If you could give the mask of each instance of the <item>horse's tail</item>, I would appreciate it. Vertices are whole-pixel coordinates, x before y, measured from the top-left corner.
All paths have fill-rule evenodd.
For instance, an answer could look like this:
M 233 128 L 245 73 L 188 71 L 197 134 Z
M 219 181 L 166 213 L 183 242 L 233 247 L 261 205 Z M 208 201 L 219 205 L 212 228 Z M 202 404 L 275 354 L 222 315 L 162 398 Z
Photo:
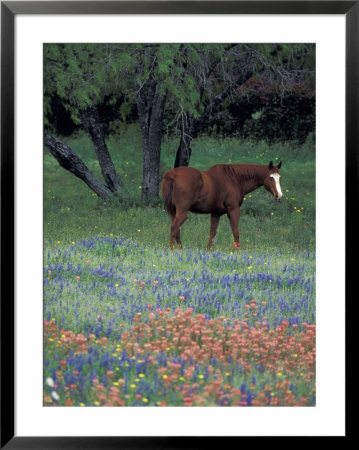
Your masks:
M 176 177 L 176 175 L 173 170 L 170 170 L 165 172 L 163 178 L 161 187 L 162 193 L 164 200 L 165 207 L 168 213 L 171 217 L 174 217 L 176 212 L 176 208 L 172 201 L 172 197 L 174 185 Z

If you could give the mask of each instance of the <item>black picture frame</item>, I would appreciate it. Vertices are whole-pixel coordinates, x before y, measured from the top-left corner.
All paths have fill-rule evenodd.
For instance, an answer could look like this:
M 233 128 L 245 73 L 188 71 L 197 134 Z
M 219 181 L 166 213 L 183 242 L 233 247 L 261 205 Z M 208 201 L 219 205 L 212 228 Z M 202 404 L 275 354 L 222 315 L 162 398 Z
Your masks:
M 353 205 L 358 205 L 358 162 L 359 134 L 357 130 L 359 121 L 359 1 L 196 1 L 25 1 L 1 1 L 1 257 L 1 436 L 0 447 L 8 449 L 63 449 L 168 448 L 200 448 L 212 445 L 225 445 L 237 439 L 232 437 L 54 437 L 31 437 L 15 436 L 14 379 L 14 247 L 14 86 L 14 17 L 19 14 L 336 14 L 345 15 L 346 23 L 346 197 L 346 250 L 346 298 L 354 289 L 355 277 L 351 277 L 350 262 L 354 260 L 354 253 L 358 239 L 355 220 L 349 220 Z M 348 342 L 348 324 L 346 315 L 346 342 Z M 346 423 L 346 437 L 349 437 L 348 423 Z M 350 368 L 347 364 L 347 374 Z

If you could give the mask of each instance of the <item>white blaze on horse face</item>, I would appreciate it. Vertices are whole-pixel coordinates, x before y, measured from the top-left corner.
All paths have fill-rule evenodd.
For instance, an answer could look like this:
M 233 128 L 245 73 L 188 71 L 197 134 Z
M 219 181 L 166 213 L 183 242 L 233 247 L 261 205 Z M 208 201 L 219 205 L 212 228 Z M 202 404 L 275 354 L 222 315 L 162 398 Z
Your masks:
M 280 174 L 278 173 L 274 173 L 270 175 L 271 176 L 269 177 L 274 179 L 277 192 L 278 196 L 278 200 L 280 200 L 281 199 L 283 195 L 281 190 L 280 181 Z

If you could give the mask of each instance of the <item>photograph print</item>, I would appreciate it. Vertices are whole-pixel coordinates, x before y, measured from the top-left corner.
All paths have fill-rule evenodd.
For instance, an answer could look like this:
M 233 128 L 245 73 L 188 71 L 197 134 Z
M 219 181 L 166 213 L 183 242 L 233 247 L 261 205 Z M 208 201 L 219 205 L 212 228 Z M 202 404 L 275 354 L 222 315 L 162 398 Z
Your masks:
M 43 173 L 44 252 L 43 257 L 43 406 L 66 407 L 264 406 L 316 406 L 316 272 L 315 211 L 316 127 L 315 44 L 271 43 L 182 44 L 60 43 L 43 45 L 44 142 Z

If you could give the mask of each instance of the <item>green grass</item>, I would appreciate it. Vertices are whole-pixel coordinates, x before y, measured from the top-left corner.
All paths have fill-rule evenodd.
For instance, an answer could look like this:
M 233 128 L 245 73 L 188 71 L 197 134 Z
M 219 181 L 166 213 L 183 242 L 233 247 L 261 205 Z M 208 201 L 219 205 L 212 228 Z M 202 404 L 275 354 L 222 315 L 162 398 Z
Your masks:
M 108 138 L 108 146 L 116 168 L 130 193 L 130 204 L 126 205 L 99 199 L 84 183 L 62 168 L 46 149 L 44 157 L 44 237 L 47 244 L 68 244 L 93 236 L 121 236 L 132 239 L 145 246 L 163 248 L 168 247 L 170 221 L 163 207 L 152 208 L 141 206 L 142 155 L 140 134 L 135 126 L 129 126 L 119 136 Z M 190 165 L 203 170 L 217 163 L 241 162 L 267 164 L 271 159 L 275 163 L 283 161 L 281 172 L 283 199 L 280 204 L 276 203 L 270 194 L 261 188 L 248 195 L 242 206 L 239 226 L 242 251 L 266 252 L 280 249 L 289 253 L 315 249 L 315 153 L 313 145 L 309 142 L 300 148 L 290 144 L 268 146 L 264 143 L 242 142 L 234 138 L 220 139 L 203 136 L 195 141 Z M 181 229 L 182 241 L 185 247 L 196 249 L 205 249 L 209 234 L 209 216 L 190 214 Z M 101 179 L 101 175 L 91 142 L 86 135 L 82 134 L 65 139 L 67 143 L 80 155 L 95 174 Z M 222 216 L 213 249 L 228 252 L 232 251 L 232 236 L 227 217 Z M 161 172 L 172 168 L 178 139 L 163 138 Z

